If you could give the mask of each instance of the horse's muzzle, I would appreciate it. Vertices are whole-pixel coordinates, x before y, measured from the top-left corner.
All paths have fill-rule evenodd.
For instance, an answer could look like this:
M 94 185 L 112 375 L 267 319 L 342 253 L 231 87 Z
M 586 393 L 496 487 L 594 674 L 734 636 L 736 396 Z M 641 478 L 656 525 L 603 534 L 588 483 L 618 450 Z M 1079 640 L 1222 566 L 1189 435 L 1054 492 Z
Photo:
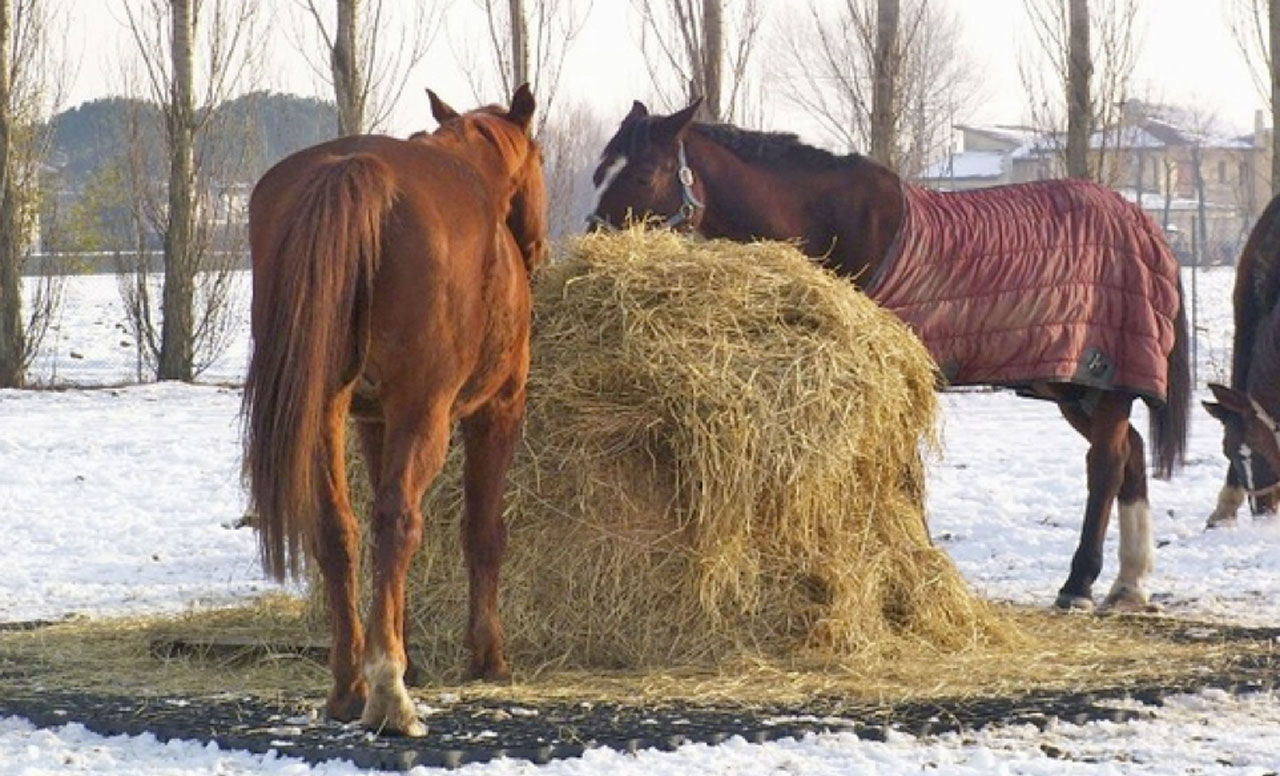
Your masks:
M 593 212 L 586 217 L 586 225 L 588 233 L 592 233 L 604 231 L 607 232 L 617 231 L 617 227 L 597 213 Z

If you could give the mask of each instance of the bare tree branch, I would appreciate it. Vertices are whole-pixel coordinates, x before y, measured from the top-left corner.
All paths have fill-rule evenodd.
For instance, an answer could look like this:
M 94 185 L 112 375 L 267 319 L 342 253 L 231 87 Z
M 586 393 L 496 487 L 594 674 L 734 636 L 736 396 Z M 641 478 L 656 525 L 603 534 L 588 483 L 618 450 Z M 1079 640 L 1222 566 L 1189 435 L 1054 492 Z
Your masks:
M 56 310 L 61 287 L 59 280 L 47 274 L 34 282 L 30 299 L 24 299 L 23 272 L 36 248 L 36 229 L 41 184 L 39 170 L 51 147 L 48 116 L 55 112 L 65 92 L 68 73 L 64 50 L 55 49 L 54 30 L 65 22 L 63 6 L 43 0 L 0 0 L 0 387 L 19 387 L 25 383 L 27 370 Z
M 1122 129 L 1125 103 L 1130 99 L 1132 78 L 1141 44 L 1138 32 L 1138 0 L 1092 0 L 1088 14 L 1091 64 L 1093 69 L 1089 99 L 1091 117 L 1088 123 L 1088 178 L 1111 183 L 1118 173 L 1113 151 Z M 1019 70 L 1029 101 L 1030 121 L 1040 134 L 1042 146 L 1054 151 L 1065 173 L 1065 142 L 1070 65 L 1070 20 L 1067 7 L 1059 0 L 1024 0 L 1024 8 L 1033 31 L 1036 44 L 1033 50 L 1023 52 Z
M 474 98 L 480 102 L 492 102 L 497 92 L 506 98 L 522 83 L 531 83 L 538 102 L 537 130 L 540 134 L 553 110 L 558 96 L 565 57 L 582 30 L 594 0 L 524 0 L 499 3 L 495 0 L 475 0 L 482 19 L 488 45 L 461 51 L 454 49 L 455 56 L 467 76 Z M 525 59 L 512 54 L 518 39 L 524 40 Z M 518 20 L 513 14 L 523 14 Z
M 407 74 L 423 60 L 439 27 L 440 12 L 436 0 L 417 0 L 411 3 L 388 3 L 384 0 L 294 0 L 296 28 L 311 31 L 300 35 L 295 44 L 313 73 L 335 92 L 341 117 L 346 102 L 348 115 L 358 103 L 360 118 L 358 124 L 340 129 L 340 133 L 365 133 L 384 129 L 408 82 Z M 352 82 L 349 87 L 335 78 L 333 65 L 335 52 L 342 53 L 350 48 Z M 354 37 L 345 43 L 340 38 L 337 28 L 338 13 L 347 5 Z M 331 28 L 325 18 L 335 20 Z
M 698 97 L 706 98 L 700 115 L 707 120 L 730 121 L 743 110 L 744 84 L 750 79 L 750 64 L 764 15 L 758 0 L 739 0 L 731 5 L 737 9 L 736 15 L 725 13 L 724 0 L 631 0 L 640 18 L 641 33 L 639 43 L 650 79 L 661 103 L 668 109 L 682 108 Z
M 1249 70 L 1259 94 L 1270 105 L 1272 128 L 1280 127 L 1280 0 L 1231 0 L 1225 12 L 1233 36 Z M 1273 194 L 1280 193 L 1280 132 L 1272 131 L 1270 189 Z
M 135 44 L 148 89 L 163 121 L 165 151 L 168 159 L 168 182 L 159 186 L 149 157 L 148 116 L 136 114 L 130 167 L 139 237 L 130 283 L 121 282 L 141 353 L 144 346 L 161 379 L 192 380 L 227 345 L 222 333 L 230 310 L 225 295 L 234 256 L 224 248 L 243 240 L 217 242 L 216 234 L 231 221 L 220 206 L 220 187 L 234 176 L 213 164 L 222 163 L 228 134 L 220 122 L 220 109 L 232 95 L 245 87 L 261 47 L 254 0 L 151 0 L 147 6 L 125 6 L 128 30 Z M 163 315 L 158 334 L 155 329 L 146 231 L 147 225 L 163 236 L 163 285 L 160 290 Z
M 804 17 L 782 29 L 776 58 L 785 63 L 780 72 L 784 100 L 804 112 L 833 142 L 850 151 L 867 150 L 872 144 L 872 110 L 877 28 L 877 0 L 848 0 L 835 12 L 812 0 Z M 919 175 L 926 165 L 949 152 L 952 125 L 957 114 L 975 98 L 976 78 L 972 63 L 963 55 L 957 36 L 957 18 L 932 0 L 910 0 L 901 4 L 898 43 L 900 54 L 894 73 L 898 83 L 892 103 L 894 148 L 890 153 L 891 162 L 904 177 Z

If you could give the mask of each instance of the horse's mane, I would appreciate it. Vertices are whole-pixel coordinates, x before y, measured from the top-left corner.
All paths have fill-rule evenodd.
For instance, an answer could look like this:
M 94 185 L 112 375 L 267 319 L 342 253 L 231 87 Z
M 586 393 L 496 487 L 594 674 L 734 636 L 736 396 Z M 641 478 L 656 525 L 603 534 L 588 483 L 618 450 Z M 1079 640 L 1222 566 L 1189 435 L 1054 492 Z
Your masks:
M 770 166 L 788 165 L 820 170 L 834 169 L 850 165 L 862 158 L 859 153 L 840 155 L 803 143 L 796 134 L 788 132 L 770 132 L 744 129 L 727 124 L 694 123 L 693 129 L 729 150 L 744 161 Z
M 819 170 L 834 169 L 850 165 L 861 158 L 860 154 L 838 155 L 803 143 L 794 133 L 749 130 L 726 124 L 697 122 L 690 128 L 730 151 L 744 161 L 773 167 L 787 165 Z M 630 155 L 648 143 L 653 120 L 652 116 L 625 123 L 605 147 L 602 156 L 607 158 L 619 155 Z
M 1252 341 L 1259 333 L 1259 326 L 1280 303 L 1280 197 L 1276 197 L 1267 207 L 1259 218 L 1241 254 L 1237 267 L 1242 287 L 1236 291 L 1235 332 L 1232 383 L 1235 387 L 1243 387 L 1250 373 L 1260 366 L 1253 357 L 1259 343 Z

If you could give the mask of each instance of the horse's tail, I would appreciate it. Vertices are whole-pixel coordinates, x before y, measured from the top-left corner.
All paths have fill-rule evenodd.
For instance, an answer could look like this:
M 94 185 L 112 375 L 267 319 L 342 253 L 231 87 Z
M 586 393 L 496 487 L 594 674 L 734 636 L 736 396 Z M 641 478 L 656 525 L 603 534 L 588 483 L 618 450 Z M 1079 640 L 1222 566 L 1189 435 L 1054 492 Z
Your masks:
M 1150 411 L 1150 433 L 1155 477 L 1167 479 L 1184 460 L 1188 430 L 1192 388 L 1190 368 L 1187 318 L 1185 305 L 1186 299 L 1179 276 L 1178 285 L 1179 307 L 1175 321 L 1175 337 L 1173 346 L 1167 358 L 1167 388 L 1166 399 L 1163 405 Z
M 326 477 L 322 434 L 328 404 L 340 389 L 358 376 L 368 350 L 371 284 L 378 257 L 382 224 L 396 193 L 391 172 L 385 163 L 368 153 L 329 158 L 300 181 L 295 202 L 269 226 L 274 238 L 263 255 L 255 255 L 254 344 L 243 393 L 244 445 L 243 472 L 255 518 L 264 568 L 277 579 L 299 572 L 300 547 L 311 535 L 321 477 Z

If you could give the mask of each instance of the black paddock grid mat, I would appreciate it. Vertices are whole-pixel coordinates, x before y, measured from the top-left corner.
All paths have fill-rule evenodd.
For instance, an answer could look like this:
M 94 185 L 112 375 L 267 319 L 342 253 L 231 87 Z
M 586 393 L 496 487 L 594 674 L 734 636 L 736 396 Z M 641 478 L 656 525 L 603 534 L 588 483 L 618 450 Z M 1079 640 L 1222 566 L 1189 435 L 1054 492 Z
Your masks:
M 844 731 L 868 740 L 884 740 L 890 729 L 918 736 L 977 729 L 992 725 L 1032 724 L 1042 728 L 1053 719 L 1076 724 L 1094 720 L 1121 721 L 1144 718 L 1168 696 L 1217 688 L 1233 694 L 1274 691 L 1280 682 L 1280 649 L 1263 654 L 1241 654 L 1230 668 L 1207 674 L 1093 687 L 1078 691 L 1037 691 L 1011 696 L 948 698 L 878 704 L 827 695 L 796 704 L 705 705 L 683 700 L 644 706 L 613 702 L 530 702 L 526 700 L 447 700 L 448 693 L 416 692 L 429 734 L 419 739 L 372 735 L 358 726 L 338 724 L 316 716 L 318 698 L 301 696 L 272 700 L 223 696 L 208 698 L 166 696 L 148 697 L 96 694 L 22 685 L 20 665 L 0 665 L 0 716 L 20 716 L 43 728 L 77 722 L 102 735 L 151 733 L 162 741 L 177 739 L 216 743 L 223 749 L 265 753 L 272 750 L 313 763 L 337 759 L 367 768 L 403 771 L 416 766 L 449 768 L 508 756 L 538 763 L 579 756 L 588 749 L 603 747 L 625 752 L 646 749 L 671 750 L 690 741 L 716 744 L 736 735 L 756 743 L 819 732 Z M 1277 642 L 1280 629 L 1213 627 L 1213 639 Z M 1189 628 L 1186 638 L 1199 638 Z

